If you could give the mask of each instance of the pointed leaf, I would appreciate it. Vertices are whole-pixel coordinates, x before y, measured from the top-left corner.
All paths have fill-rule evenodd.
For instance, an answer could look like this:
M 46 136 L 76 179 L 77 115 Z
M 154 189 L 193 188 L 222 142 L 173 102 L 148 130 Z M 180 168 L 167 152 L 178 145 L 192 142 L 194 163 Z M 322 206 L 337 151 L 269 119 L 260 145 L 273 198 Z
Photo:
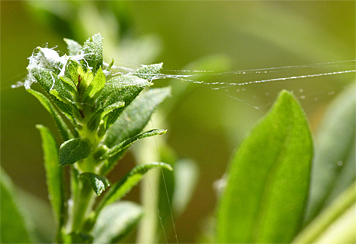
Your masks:
M 126 195 L 142 178 L 145 173 L 149 170 L 156 167 L 161 167 L 165 169 L 172 170 L 172 168 L 170 165 L 163 163 L 159 163 L 155 162 L 157 163 L 151 163 L 137 166 L 134 168 L 122 178 L 117 182 L 113 184 L 109 191 L 104 195 L 104 197 L 99 203 L 97 207 L 97 213 L 107 205 L 108 205 L 120 199 Z
M 0 171 L 1 196 L 0 201 L 1 201 L 0 208 L 1 215 L 0 222 L 0 243 L 32 243 L 30 233 L 28 229 L 28 225 L 26 222 L 21 209 L 19 208 L 17 199 L 15 197 L 15 190 L 9 177 L 5 173 L 2 168 Z
M 96 72 L 103 63 L 103 39 L 101 35 L 102 34 L 95 34 L 95 35 L 88 39 L 84 44 L 81 50 L 81 54 L 85 55 L 84 56 L 84 61 L 83 59 L 81 63 L 86 72 L 89 66 L 90 68 L 95 75 Z
M 146 125 L 155 109 L 164 99 L 170 95 L 170 88 L 165 88 L 153 89 L 146 92 L 137 97 L 120 115 L 114 124 L 110 128 L 106 135 L 104 143 L 109 149 L 125 140 L 130 138 L 140 133 Z M 119 158 L 123 155 L 124 151 L 122 151 L 114 157 L 110 159 L 109 165 L 105 170 L 104 168 L 106 174 Z
M 63 189 L 64 189 L 62 168 L 59 165 L 59 159 L 57 145 L 56 141 L 50 130 L 42 125 L 37 125 L 36 128 L 40 131 L 42 139 L 42 144 L 46 174 L 49 197 L 52 207 L 55 218 L 58 228 L 58 234 L 60 234 L 60 230 L 64 222 L 64 194 Z
M 142 211 L 140 206 L 134 203 L 130 202 L 119 202 L 106 207 L 100 214 L 97 220 L 93 229 L 92 234 L 94 238 L 93 243 L 96 244 L 105 244 L 116 243 L 127 235 L 134 227 L 142 216 Z
M 115 146 L 107 151 L 101 158 L 102 159 L 107 159 L 114 156 L 115 155 L 123 150 L 127 148 L 136 141 L 141 139 L 157 135 L 161 135 L 166 133 L 167 130 L 159 129 L 154 129 L 146 132 L 142 133 L 141 133 L 130 138 Z
M 106 177 L 97 175 L 93 173 L 87 172 L 80 174 L 80 177 L 83 177 L 89 180 L 93 188 L 93 189 L 98 196 L 108 188 L 111 186 L 110 182 Z
M 70 39 L 64 38 L 65 43 L 66 42 L 70 57 L 71 56 L 73 56 L 78 55 L 80 50 L 81 50 L 82 46 L 78 43 L 75 41 Z
M 312 142 L 307 121 L 299 104 L 289 92 L 282 91 L 279 96 L 274 106 L 267 116 L 253 129 L 251 133 L 242 143 L 233 160 L 228 173 L 229 174 L 226 189 L 222 196 L 218 212 L 217 241 L 221 243 L 289 243 L 300 228 L 308 195 L 310 172 L 312 157 Z
M 45 108 L 52 116 L 53 117 L 58 129 L 61 136 L 64 141 L 71 139 L 73 136 L 66 124 L 53 106 L 47 97 L 40 93 L 31 89 L 27 89 L 28 92 L 37 98 L 40 102 Z
M 96 73 L 93 80 L 85 91 L 83 97 L 83 101 L 87 101 L 89 99 L 94 98 L 97 93 L 102 90 L 105 85 L 106 79 L 104 74 L 102 71 L 101 66 Z
M 84 159 L 90 155 L 92 149 L 90 143 L 87 141 L 79 138 L 75 138 L 67 141 L 63 143 L 60 147 L 59 152 L 59 162 L 61 166 L 72 164 L 82 159 Z
M 62 82 L 57 78 L 59 77 L 55 75 L 44 69 L 38 68 L 34 68 L 29 70 L 30 75 L 34 77 L 40 85 L 46 92 L 58 107 L 62 113 L 63 113 L 69 118 L 73 121 L 72 109 L 74 108 L 73 104 L 69 104 L 68 101 L 72 101 L 73 99 L 72 95 L 69 93 L 68 89 L 65 88 Z M 53 95 L 53 91 L 51 95 L 51 90 L 56 90 L 56 92 L 57 96 Z M 60 97 L 60 99 L 57 98 Z M 65 102 L 62 101 L 65 100 Z
M 310 200 L 308 204 L 307 221 L 309 221 L 317 215 L 322 209 L 326 207 L 342 193 L 346 189 L 351 185 L 355 178 L 356 174 L 355 167 L 356 167 L 355 150 L 356 124 L 356 107 L 355 84 L 353 84 L 332 103 L 326 113 L 316 137 L 316 146 L 315 159 L 312 170 Z

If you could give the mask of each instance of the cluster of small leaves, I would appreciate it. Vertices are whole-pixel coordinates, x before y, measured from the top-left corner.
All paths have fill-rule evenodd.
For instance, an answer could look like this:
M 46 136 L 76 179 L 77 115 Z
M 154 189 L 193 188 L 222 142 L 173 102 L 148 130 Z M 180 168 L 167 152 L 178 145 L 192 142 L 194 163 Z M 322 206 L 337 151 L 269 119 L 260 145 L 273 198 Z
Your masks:
M 73 40 L 65 39 L 70 54 L 61 56 L 53 49 L 37 47 L 29 59 L 28 77 L 25 83 L 26 90 L 37 98 L 53 117 L 62 138 L 64 142 L 58 148 L 54 137 L 48 128 L 40 125 L 36 128 L 40 130 L 42 136 L 48 185 L 51 202 L 59 228 L 57 234 L 61 235 L 65 220 L 64 198 L 61 166 L 71 165 L 72 177 L 72 194 L 75 206 L 76 202 L 75 195 L 84 194 L 87 190 L 82 188 L 89 182 L 96 195 L 102 194 L 111 184 L 106 176 L 128 147 L 137 140 L 152 136 L 165 134 L 166 130 L 154 129 L 146 132 L 142 132 L 156 107 L 171 93 L 169 88 L 152 89 L 138 96 L 144 89 L 152 84 L 147 78 L 160 71 L 162 64 L 144 66 L 132 74 L 113 75 L 111 71 L 113 64 L 106 64 L 103 60 L 103 39 L 100 34 L 96 34 L 81 45 Z M 89 216 L 75 216 L 71 218 L 84 218 L 78 226 L 72 223 L 71 236 L 56 238 L 70 243 L 77 238 L 82 241 L 90 240 L 96 242 L 96 235 L 100 234 L 102 239 L 109 238 L 108 243 L 124 236 L 129 227 L 124 225 L 121 230 L 104 237 L 97 231 L 99 227 L 95 227 L 95 222 L 99 218 L 101 210 L 123 197 L 142 177 L 150 168 L 161 167 L 172 170 L 169 165 L 162 163 L 149 163 L 135 168 L 118 182 L 114 183 L 107 195 L 98 204 L 98 208 Z M 131 219 L 127 223 L 135 224 L 142 214 L 141 208 L 126 202 L 124 206 L 118 205 L 118 210 L 133 214 L 125 217 Z M 42 93 L 32 89 L 32 83 L 38 83 L 42 89 Z M 83 236 L 93 235 L 83 240 Z

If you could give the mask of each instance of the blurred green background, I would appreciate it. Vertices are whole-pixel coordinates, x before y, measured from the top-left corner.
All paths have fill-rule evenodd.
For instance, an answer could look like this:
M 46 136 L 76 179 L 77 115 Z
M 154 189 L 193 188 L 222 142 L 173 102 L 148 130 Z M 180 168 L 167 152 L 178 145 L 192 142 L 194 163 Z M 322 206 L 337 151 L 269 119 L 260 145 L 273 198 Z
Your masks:
M 57 46 L 62 52 L 66 52 L 63 37 L 70 38 L 82 42 L 92 35 L 99 32 L 104 36 L 104 52 L 107 63 L 114 57 L 116 65 L 131 67 L 163 61 L 167 74 L 170 70 L 193 69 L 240 70 L 308 64 L 355 59 L 355 1 L 196 1 L 131 1 L 1 1 L 1 165 L 19 187 L 47 201 L 40 136 L 34 124 L 43 124 L 55 130 L 51 117 L 32 96 L 27 93 L 23 87 L 15 89 L 9 87 L 26 76 L 27 59 L 36 46 Z M 198 186 L 186 211 L 176 222 L 178 238 L 181 243 L 195 242 L 199 239 L 209 216 L 213 214 L 217 199 L 213 184 L 224 175 L 231 155 L 248 131 L 266 112 L 281 89 L 293 90 L 301 102 L 315 130 L 325 107 L 332 98 L 349 83 L 355 81 L 355 75 L 351 74 L 251 85 L 244 87 L 245 92 L 237 92 L 236 88 L 212 90 L 202 85 L 190 85 L 183 94 L 175 91 L 184 90 L 188 84 L 179 80 L 167 81 L 156 81 L 157 86 L 173 85 L 173 91 L 166 123 L 169 130 L 166 136 L 169 144 L 181 158 L 191 158 L 199 165 L 200 175 Z M 265 79 L 257 74 L 248 74 L 244 76 L 217 76 L 213 79 L 225 82 L 235 82 Z M 351 66 L 329 66 L 310 69 L 316 73 L 355 69 Z M 129 152 L 120 165 L 123 173 L 133 166 L 132 157 Z M 271 78 L 297 75 L 293 69 L 271 73 Z M 137 190 L 127 197 L 137 199 Z M 201 79 L 211 79 L 205 75 Z

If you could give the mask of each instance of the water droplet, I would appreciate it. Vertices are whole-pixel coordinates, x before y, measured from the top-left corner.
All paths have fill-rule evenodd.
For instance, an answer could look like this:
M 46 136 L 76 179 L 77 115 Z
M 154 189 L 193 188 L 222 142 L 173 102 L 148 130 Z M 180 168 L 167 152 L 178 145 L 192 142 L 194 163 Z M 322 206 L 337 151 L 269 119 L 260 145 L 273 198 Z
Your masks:
M 302 93 L 303 93 L 303 89 L 299 89 L 299 92 Z
M 305 99 L 307 97 L 303 95 L 299 97 L 302 99 Z

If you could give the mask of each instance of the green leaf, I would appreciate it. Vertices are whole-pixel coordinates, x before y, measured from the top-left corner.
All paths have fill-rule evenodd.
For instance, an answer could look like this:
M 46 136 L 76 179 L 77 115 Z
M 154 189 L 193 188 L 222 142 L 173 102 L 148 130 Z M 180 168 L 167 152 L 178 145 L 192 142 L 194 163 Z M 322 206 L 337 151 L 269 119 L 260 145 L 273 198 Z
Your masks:
M 305 116 L 299 104 L 289 92 L 282 91 L 279 96 L 274 106 L 267 116 L 255 127 L 241 145 L 234 158 L 229 169 L 226 189 L 222 196 L 218 211 L 217 241 L 221 243 L 289 243 L 300 228 L 308 195 L 310 172 L 313 150 L 311 137 Z
M 127 148 L 136 141 L 141 139 L 157 135 L 161 135 L 166 133 L 167 130 L 159 129 L 155 129 L 142 133 L 138 134 L 124 141 L 110 149 L 100 158 L 102 159 L 106 159 L 110 158 L 114 156 L 120 152 Z
M 106 135 L 104 143 L 108 148 L 110 148 L 135 135 L 139 134 L 143 129 L 149 120 L 156 107 L 168 96 L 170 95 L 170 88 L 168 87 L 166 88 L 152 89 L 142 94 L 135 99 L 120 115 L 114 124 L 110 128 Z M 123 155 L 124 151 L 122 151 L 114 157 L 110 159 L 109 166 L 104 169 L 106 174 L 113 166 L 118 159 Z
M 355 216 L 356 212 L 356 182 L 355 182 L 345 191 L 319 215 L 293 240 L 293 243 L 355 243 L 356 239 L 356 220 Z
M 74 137 L 73 136 L 66 124 L 53 106 L 47 97 L 40 93 L 29 88 L 30 89 L 26 89 L 29 93 L 36 97 L 44 107 L 52 116 L 54 119 L 56 125 L 63 140 L 65 141 L 70 139 Z
M 160 71 L 163 67 L 163 63 L 157 63 L 159 64 L 144 65 L 135 71 L 135 73 L 134 73 L 137 77 L 145 79 L 150 79 L 154 78 L 156 74 L 160 72 Z
M 307 212 L 307 221 L 309 221 L 317 215 L 321 210 L 329 205 L 346 189 L 350 186 L 355 179 L 356 175 L 355 166 L 356 168 L 355 149 L 356 125 L 356 107 L 355 84 L 353 84 L 332 103 L 326 113 L 316 137 L 316 143 L 315 158 L 312 170 L 310 197 Z
M 70 56 L 74 56 L 79 54 L 79 52 L 82 48 L 82 46 L 78 43 L 75 41 L 70 39 L 64 38 L 65 43 L 66 42 L 69 53 Z
M 44 159 L 49 197 L 52 207 L 55 218 L 58 228 L 57 236 L 59 236 L 61 228 L 64 223 L 64 209 L 65 211 L 64 202 L 64 189 L 62 168 L 59 165 L 58 149 L 56 141 L 50 130 L 42 125 L 37 125 L 36 128 L 40 131 L 42 139 L 42 146 L 44 155 Z
M 72 121 L 74 121 L 72 110 L 74 108 L 73 104 L 70 104 L 69 101 L 73 101 L 73 97 L 68 90 L 63 84 L 61 80 L 54 74 L 44 69 L 40 68 L 33 68 L 29 70 L 30 75 L 34 77 L 40 85 L 46 92 L 58 107 L 62 113 L 63 113 Z
M 100 214 L 97 220 L 93 229 L 92 234 L 94 238 L 93 243 L 96 244 L 104 244 L 115 243 L 119 241 L 127 235 L 134 227 L 142 216 L 142 211 L 140 206 L 134 203 L 130 202 L 119 202 L 106 207 Z
M 111 184 L 109 180 L 105 177 L 104 176 L 100 176 L 96 174 L 88 172 L 86 172 L 81 174 L 80 173 L 80 177 L 83 177 L 89 180 L 93 188 L 93 189 L 98 196 L 108 188 L 109 188 Z
M 83 96 L 83 100 L 84 102 L 89 100 L 90 99 L 94 98 L 96 94 L 102 90 L 105 85 L 106 79 L 104 74 L 102 71 L 101 66 L 96 73 L 93 80 L 89 85 L 85 91 Z
M 138 77 L 130 75 L 124 75 L 122 76 L 118 76 L 114 77 L 107 82 L 96 102 L 98 109 L 104 108 L 120 101 L 125 102 L 125 106 L 128 106 L 138 95 L 143 89 L 151 84 L 151 83 L 146 80 L 138 78 Z M 111 113 L 107 119 L 107 123 L 106 128 L 107 128 L 113 123 L 114 123 L 124 108 L 118 110 L 114 113 Z
M 102 66 L 103 62 L 103 39 L 100 33 L 98 33 L 93 36 L 86 41 L 83 46 L 80 53 L 84 55 L 84 60 L 80 61 L 85 71 L 90 67 L 91 68 L 93 73 L 95 74 L 98 69 Z
M 120 199 L 126 195 L 142 178 L 144 174 L 148 172 L 148 170 L 149 170 L 156 167 L 161 167 L 172 171 L 172 167 L 169 165 L 164 163 L 160 163 L 154 162 L 156 163 L 151 163 L 137 166 L 134 168 L 122 178 L 117 182 L 113 184 L 109 191 L 104 195 L 104 197 L 99 203 L 96 210 L 97 213 L 101 211 L 104 207 Z
M 88 141 L 79 138 L 75 138 L 67 141 L 63 143 L 60 147 L 59 152 L 59 162 L 61 166 L 72 164 L 82 159 L 84 159 L 90 155 L 91 151 L 91 146 Z
M 18 205 L 18 202 L 15 196 L 15 190 L 10 179 L 1 168 L 0 171 L 1 196 L 0 201 L 1 214 L 0 223 L 0 243 L 32 243 L 30 232 L 28 228 L 28 224 L 25 219 L 21 210 Z

